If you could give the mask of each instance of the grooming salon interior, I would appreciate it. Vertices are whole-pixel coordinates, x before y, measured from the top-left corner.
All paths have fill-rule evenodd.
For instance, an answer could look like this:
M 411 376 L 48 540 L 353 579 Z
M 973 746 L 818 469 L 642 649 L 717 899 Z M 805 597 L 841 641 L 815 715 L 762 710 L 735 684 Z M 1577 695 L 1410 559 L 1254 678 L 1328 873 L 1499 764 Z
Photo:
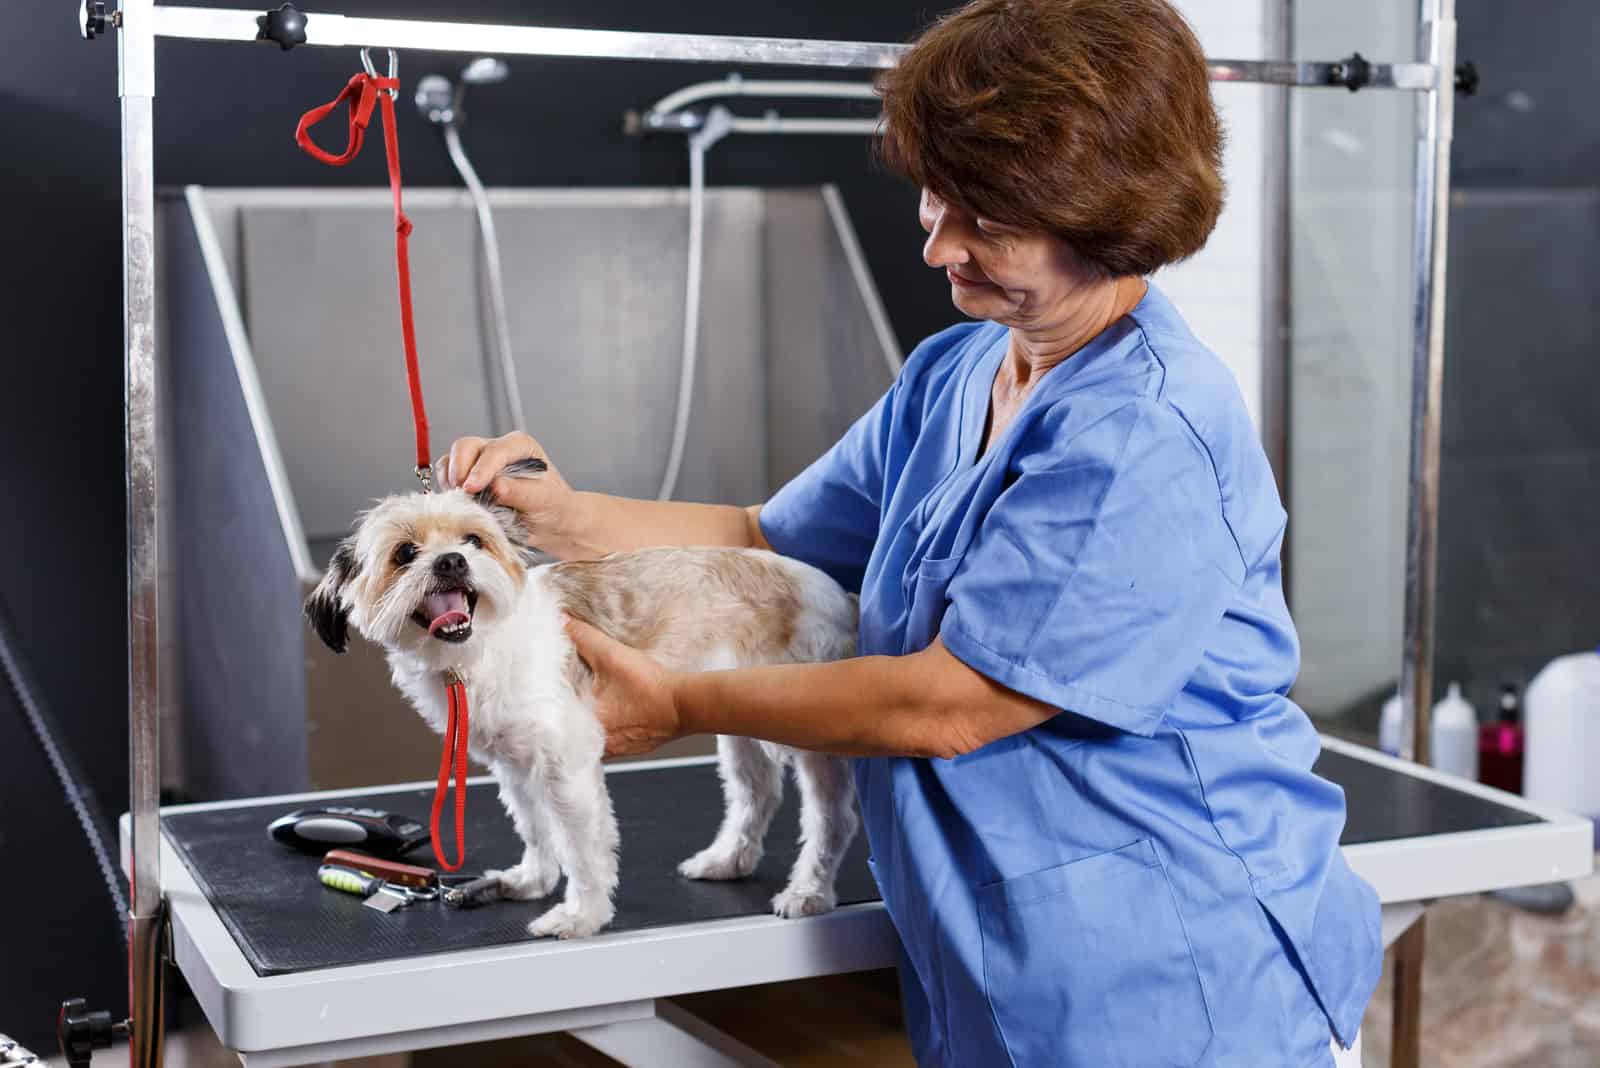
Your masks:
M 0 21 L 5 367 L 0 426 L 14 502 L 0 511 L 0 858 L 0 1066 L 631 1066 L 635 1068 L 1575 1068 L 1600 1065 L 1600 568 L 1600 64 L 1600 8 L 1583 0 L 969 0 L 746 4 L 723 0 L 288 0 L 251 8 L 136 0 L 8 0 Z

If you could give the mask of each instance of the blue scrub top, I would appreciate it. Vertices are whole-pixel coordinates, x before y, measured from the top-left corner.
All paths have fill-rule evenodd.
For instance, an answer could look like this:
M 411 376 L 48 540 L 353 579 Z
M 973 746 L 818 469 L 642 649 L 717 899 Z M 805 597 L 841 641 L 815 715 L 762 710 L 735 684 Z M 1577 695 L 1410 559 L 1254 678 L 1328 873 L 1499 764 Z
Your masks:
M 1137 308 L 1039 380 L 1003 436 L 980 457 L 992 382 L 1007 349 L 1008 330 L 994 323 L 961 323 L 921 343 L 888 393 L 831 450 L 763 506 L 760 526 L 775 550 L 815 564 L 861 595 L 860 654 L 912 654 L 939 637 L 954 655 L 990 679 L 1062 710 L 1043 724 L 956 759 L 871 758 L 854 762 L 875 875 L 902 942 L 902 987 L 910 1036 L 920 1065 L 1113 1068 L 1176 1065 L 1331 1065 L 1330 1034 L 1349 1045 L 1381 970 L 1378 899 L 1338 850 L 1346 810 L 1340 788 L 1310 773 L 1320 742 L 1306 714 L 1285 696 L 1298 673 L 1298 640 L 1283 597 L 1279 556 L 1286 519 L 1268 463 L 1229 370 L 1192 335 L 1171 303 L 1152 285 Z

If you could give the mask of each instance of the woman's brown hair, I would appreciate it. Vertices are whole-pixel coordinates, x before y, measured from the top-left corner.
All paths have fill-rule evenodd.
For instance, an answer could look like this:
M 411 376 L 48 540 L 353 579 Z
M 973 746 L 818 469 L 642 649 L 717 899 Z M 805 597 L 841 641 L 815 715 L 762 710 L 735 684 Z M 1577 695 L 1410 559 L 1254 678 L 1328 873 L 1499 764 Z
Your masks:
M 1112 275 L 1143 275 L 1198 252 L 1212 232 L 1223 204 L 1222 131 L 1213 103 L 1205 57 L 1189 25 L 1166 0 L 975 0 L 933 23 L 879 83 L 886 122 L 879 152 L 892 169 L 951 203 L 994 222 L 1056 234 L 1086 260 Z

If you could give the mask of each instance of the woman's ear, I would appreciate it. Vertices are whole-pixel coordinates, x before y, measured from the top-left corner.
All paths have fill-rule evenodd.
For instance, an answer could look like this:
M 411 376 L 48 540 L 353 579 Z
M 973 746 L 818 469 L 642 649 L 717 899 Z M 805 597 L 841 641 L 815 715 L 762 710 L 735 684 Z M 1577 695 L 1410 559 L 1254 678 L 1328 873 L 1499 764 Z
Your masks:
M 305 615 L 320 638 L 336 653 L 344 653 L 348 645 L 348 626 L 349 612 L 343 601 L 343 589 L 359 572 L 353 537 L 343 540 L 336 550 L 322 579 L 307 597 L 303 607 Z

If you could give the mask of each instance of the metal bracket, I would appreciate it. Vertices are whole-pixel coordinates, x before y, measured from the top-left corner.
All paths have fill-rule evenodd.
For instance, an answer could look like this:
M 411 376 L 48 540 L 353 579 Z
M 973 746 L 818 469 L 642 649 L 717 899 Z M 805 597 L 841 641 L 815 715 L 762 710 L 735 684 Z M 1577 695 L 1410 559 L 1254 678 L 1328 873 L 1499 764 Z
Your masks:
M 699 128 L 690 135 L 689 143 L 692 150 L 703 154 L 730 133 L 734 127 L 734 115 L 725 107 L 719 105 L 711 108 L 704 118 Z

